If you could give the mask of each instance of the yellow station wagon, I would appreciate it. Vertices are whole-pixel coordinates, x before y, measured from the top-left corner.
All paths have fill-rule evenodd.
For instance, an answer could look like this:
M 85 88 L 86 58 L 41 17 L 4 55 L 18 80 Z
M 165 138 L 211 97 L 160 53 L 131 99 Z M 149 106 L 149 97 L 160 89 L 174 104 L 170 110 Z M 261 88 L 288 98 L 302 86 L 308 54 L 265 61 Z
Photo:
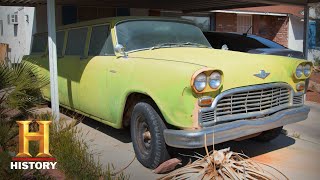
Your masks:
M 57 30 L 58 78 L 60 105 L 85 115 L 116 128 L 130 127 L 132 141 L 137 158 L 145 167 L 154 168 L 169 158 L 168 146 L 180 148 L 197 148 L 204 147 L 206 138 L 206 145 L 210 145 L 249 136 L 261 141 L 268 141 L 277 137 L 284 125 L 297 122 L 306 119 L 310 110 L 304 103 L 305 85 L 305 80 L 310 76 L 312 63 L 292 58 L 268 55 L 258 55 L 213 49 L 198 27 L 186 20 L 149 17 L 117 17 L 97 20 L 64 26 Z M 49 76 L 49 69 L 47 51 L 47 34 L 36 34 L 33 41 L 32 54 L 23 59 L 38 67 L 40 75 Z M 50 99 L 50 89 L 49 85 L 41 90 L 45 98 Z

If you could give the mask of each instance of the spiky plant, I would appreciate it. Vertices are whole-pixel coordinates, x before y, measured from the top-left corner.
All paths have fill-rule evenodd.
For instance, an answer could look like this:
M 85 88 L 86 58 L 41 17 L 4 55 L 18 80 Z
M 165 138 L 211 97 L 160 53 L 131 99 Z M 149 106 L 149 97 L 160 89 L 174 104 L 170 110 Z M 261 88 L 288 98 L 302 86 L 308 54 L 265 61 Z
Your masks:
M 0 150 L 7 150 L 8 144 L 18 133 L 15 122 L 12 116 L 16 115 L 18 111 L 19 112 L 26 112 L 27 109 L 41 102 L 42 101 L 40 92 L 40 88 L 48 84 L 48 80 L 37 74 L 39 74 L 37 69 L 29 63 L 17 63 L 12 65 L 11 67 L 4 63 L 0 63 Z
M 19 170 L 10 170 L 8 165 L 11 161 L 11 157 L 13 156 L 17 146 L 17 142 L 18 128 L 14 116 L 18 114 L 26 115 L 27 109 L 38 104 L 42 102 L 40 88 L 48 84 L 48 80 L 39 75 L 39 73 L 37 69 L 29 63 L 17 63 L 10 66 L 4 63 L 0 63 L 0 177 L 3 177 L 5 179 L 18 179 L 25 175 L 27 171 Z
M 0 66 L 0 117 L 4 117 L 13 110 L 19 110 L 24 111 L 29 108 L 35 105 L 40 103 L 42 101 L 40 92 L 40 88 L 48 84 L 48 79 L 44 78 L 44 76 L 39 75 L 39 72 L 34 65 L 33 67 L 30 63 L 19 63 L 13 64 L 11 68 L 7 64 L 1 63 Z

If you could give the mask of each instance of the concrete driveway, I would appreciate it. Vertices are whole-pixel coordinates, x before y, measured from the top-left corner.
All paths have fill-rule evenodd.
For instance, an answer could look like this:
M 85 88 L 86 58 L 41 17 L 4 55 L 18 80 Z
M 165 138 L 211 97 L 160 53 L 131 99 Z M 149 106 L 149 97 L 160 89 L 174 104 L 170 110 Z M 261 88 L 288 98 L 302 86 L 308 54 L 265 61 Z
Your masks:
M 311 107 L 311 112 L 308 119 L 305 121 L 286 126 L 287 135 L 283 134 L 271 142 L 267 143 L 260 143 L 248 140 L 237 142 L 233 141 L 220 144 L 216 146 L 216 149 L 230 147 L 232 151 L 244 153 L 253 159 L 259 161 L 269 164 L 283 172 L 290 179 L 319 179 L 320 173 L 320 104 L 307 102 L 307 105 Z M 134 158 L 135 156 L 130 136 L 129 130 L 117 130 L 98 122 L 88 118 L 85 118 L 82 123 L 76 125 L 83 129 L 85 134 L 88 133 L 85 137 L 90 145 L 91 150 L 99 154 L 100 161 L 105 165 L 112 164 L 116 172 L 126 166 L 134 159 L 133 163 L 129 167 L 124 170 L 124 173 L 130 175 L 130 179 L 144 180 L 145 179 L 155 179 L 161 177 L 161 175 L 154 174 L 150 169 L 145 168 Z M 51 110 L 47 108 L 43 108 L 42 112 Z M 70 119 L 69 117 L 62 115 L 63 118 Z M 188 154 L 188 151 L 183 153 Z

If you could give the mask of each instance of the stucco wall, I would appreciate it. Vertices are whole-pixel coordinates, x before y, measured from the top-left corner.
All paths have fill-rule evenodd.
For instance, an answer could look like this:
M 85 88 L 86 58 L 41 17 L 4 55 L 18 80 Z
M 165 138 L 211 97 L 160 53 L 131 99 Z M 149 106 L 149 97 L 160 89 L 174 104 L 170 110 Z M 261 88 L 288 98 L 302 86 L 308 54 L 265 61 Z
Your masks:
M 304 30 L 303 25 L 303 20 L 302 22 L 300 18 L 290 15 L 289 26 L 289 31 L 288 48 L 299 51 L 303 51 L 303 34 Z
M 9 44 L 8 57 L 12 62 L 20 62 L 22 57 L 30 53 L 31 45 L 32 34 L 36 32 L 35 21 L 34 16 L 35 8 L 31 7 L 16 7 L 0 6 L 0 18 L 3 22 L 3 36 L 0 35 L 0 43 Z M 8 24 L 8 14 L 13 14 L 18 13 L 18 19 L 17 32 L 17 36 L 14 35 L 14 24 Z

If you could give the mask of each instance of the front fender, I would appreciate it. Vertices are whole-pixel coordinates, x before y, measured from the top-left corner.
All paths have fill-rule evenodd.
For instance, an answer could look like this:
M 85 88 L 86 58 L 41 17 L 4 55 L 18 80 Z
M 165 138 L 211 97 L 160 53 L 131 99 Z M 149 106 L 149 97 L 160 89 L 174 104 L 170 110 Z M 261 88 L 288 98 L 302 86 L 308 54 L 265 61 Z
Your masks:
M 197 113 L 194 113 L 194 109 L 197 108 L 197 98 L 194 94 L 190 86 L 190 81 L 194 72 L 201 68 L 201 66 L 176 62 L 156 61 L 149 59 L 148 60 L 137 58 L 128 58 L 121 68 L 121 73 L 116 77 L 112 77 L 109 82 L 114 87 L 120 87 L 117 89 L 112 91 L 112 97 L 119 97 L 113 101 L 112 109 L 113 113 L 113 117 L 118 119 L 119 126 L 121 126 L 121 120 L 126 101 L 127 96 L 133 92 L 145 94 L 151 97 L 159 108 L 167 123 L 182 129 L 188 129 L 198 127 L 197 118 Z M 119 81 L 119 79 L 127 79 L 124 81 Z M 116 103 L 120 101 L 120 105 Z M 121 108 L 121 112 L 117 110 Z

